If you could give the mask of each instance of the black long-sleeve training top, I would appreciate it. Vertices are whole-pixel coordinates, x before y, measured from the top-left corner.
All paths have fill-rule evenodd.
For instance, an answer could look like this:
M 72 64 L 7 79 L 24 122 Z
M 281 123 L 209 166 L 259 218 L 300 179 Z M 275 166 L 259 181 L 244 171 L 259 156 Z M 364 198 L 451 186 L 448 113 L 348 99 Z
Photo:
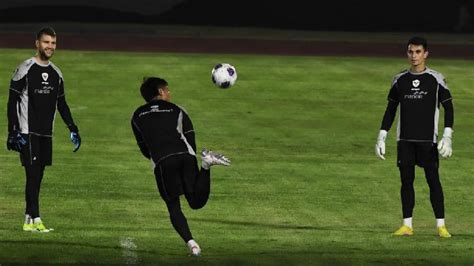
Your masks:
M 9 97 L 7 109 L 8 123 L 8 128 L 9 132 L 18 131 L 24 134 L 33 134 L 45 137 L 52 137 L 56 108 L 69 129 L 76 128 L 70 110 L 66 101 L 64 89 L 64 80 L 61 71 L 51 61 L 46 65 L 39 64 L 33 57 L 24 61 L 15 71 L 10 83 Z
M 195 135 L 192 123 L 186 112 L 178 106 L 169 102 L 161 100 L 153 100 L 146 104 L 137 108 L 132 117 L 131 124 L 137 143 L 142 153 L 145 157 L 153 159 L 154 164 L 158 164 L 163 159 L 174 155 L 188 153 L 192 155 L 196 155 Z
M 381 129 L 388 131 L 391 127 L 395 118 L 398 105 L 400 104 L 400 111 L 397 129 L 397 140 L 425 142 L 437 142 L 439 113 L 439 109 L 440 103 L 445 108 L 444 123 L 445 127 L 453 127 L 454 119 L 454 113 L 451 94 L 442 75 L 432 69 L 426 68 L 423 72 L 417 73 L 413 73 L 408 70 L 402 72 L 394 77 L 388 97 L 388 103 L 381 125 Z

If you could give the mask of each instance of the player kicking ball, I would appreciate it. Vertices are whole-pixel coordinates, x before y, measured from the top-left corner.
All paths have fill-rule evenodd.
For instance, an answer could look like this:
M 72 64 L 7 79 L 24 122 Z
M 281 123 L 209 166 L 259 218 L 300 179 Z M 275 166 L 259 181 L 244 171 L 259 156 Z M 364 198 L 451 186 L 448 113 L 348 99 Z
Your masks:
M 201 153 L 202 164 L 200 170 L 197 165 L 195 135 L 192 123 L 186 112 L 178 106 L 170 102 L 171 96 L 167 82 L 163 79 L 156 77 L 149 77 L 144 80 L 140 88 L 141 94 L 147 103 L 137 108 L 132 117 L 131 124 L 138 145 L 143 155 L 152 161 L 154 168 L 154 172 L 159 192 L 167 207 L 172 225 L 186 244 L 192 256 L 201 256 L 201 248 L 193 238 L 186 219 L 181 209 L 180 202 L 180 195 L 184 195 L 191 209 L 199 209 L 205 206 L 210 194 L 210 167 L 214 165 L 230 166 L 230 160 L 223 155 L 204 149 Z
M 452 156 L 452 139 L 454 114 L 451 94 L 442 75 L 435 71 L 426 67 L 425 62 L 428 56 L 427 42 L 424 38 L 414 37 L 407 42 L 407 55 L 411 67 L 395 76 L 388 97 L 388 104 L 382 122 L 375 148 L 376 155 L 385 161 L 385 140 L 396 114 L 397 106 L 400 105 L 400 111 L 397 130 L 397 149 L 398 153 L 397 164 L 400 172 L 401 182 L 401 195 L 403 219 L 403 225 L 392 234 L 396 236 L 409 236 L 413 235 L 412 215 L 415 204 L 415 193 L 413 184 L 415 176 L 415 165 L 422 167 L 430 190 L 430 199 L 436 220 L 438 235 L 443 238 L 452 237 L 445 225 L 444 197 L 438 170 L 439 166 L 438 152 L 445 158 Z M 441 141 L 437 144 L 438 134 L 439 105 L 442 105 L 445 111 L 444 118 L 444 133 Z

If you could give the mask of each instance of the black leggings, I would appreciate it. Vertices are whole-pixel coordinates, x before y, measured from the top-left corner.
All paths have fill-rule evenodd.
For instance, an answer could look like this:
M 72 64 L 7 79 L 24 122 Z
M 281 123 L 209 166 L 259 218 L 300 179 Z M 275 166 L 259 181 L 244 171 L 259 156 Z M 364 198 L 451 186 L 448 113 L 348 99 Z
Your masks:
M 43 177 L 45 166 L 43 165 L 39 165 L 33 164 L 35 165 L 25 165 L 26 179 L 25 193 L 25 197 L 26 205 L 25 214 L 29 214 L 33 218 L 40 217 L 39 210 L 39 198 L 40 188 Z
M 168 158 L 162 161 L 155 167 L 154 171 L 158 187 L 160 194 L 165 202 L 169 213 L 171 222 L 174 228 L 185 242 L 188 242 L 192 237 L 187 221 L 181 209 L 179 194 L 184 194 L 189 206 L 193 209 L 199 209 L 205 206 L 209 198 L 210 192 L 210 170 L 202 169 L 198 168 L 195 156 L 187 155 L 181 155 Z
M 174 228 L 181 237 L 186 243 L 193 238 L 188 225 L 187 220 L 183 213 L 181 209 L 179 197 L 175 199 L 175 200 L 167 202 L 166 203 L 170 217 L 171 222 Z
M 201 168 L 194 183 L 192 191 L 185 191 L 184 193 L 189 205 L 193 209 L 199 209 L 205 206 L 209 198 L 210 192 L 210 170 L 203 169 Z
M 408 218 L 413 216 L 413 211 L 415 204 L 415 193 L 413 184 L 415 177 L 415 166 L 399 166 L 400 173 L 402 186 L 400 191 L 402 204 L 403 218 Z M 445 217 L 444 208 L 444 197 L 441 182 L 440 184 L 438 168 L 435 166 L 424 167 L 425 176 L 430 190 L 430 199 L 433 210 L 436 218 L 440 219 Z
M 193 192 L 189 192 L 185 191 L 185 196 L 188 202 L 189 206 L 193 209 L 200 209 L 206 204 L 209 197 L 210 191 L 210 170 L 201 169 L 195 181 Z M 187 220 L 183 213 L 181 209 L 179 196 L 171 200 L 165 201 L 170 217 L 171 222 L 174 228 L 181 237 L 186 243 L 193 238 L 188 225 Z

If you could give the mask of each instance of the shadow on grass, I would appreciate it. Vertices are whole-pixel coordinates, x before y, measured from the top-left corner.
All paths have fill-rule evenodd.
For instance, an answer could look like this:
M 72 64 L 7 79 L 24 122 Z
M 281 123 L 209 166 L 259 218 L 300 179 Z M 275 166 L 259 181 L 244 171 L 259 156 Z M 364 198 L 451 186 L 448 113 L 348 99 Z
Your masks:
M 119 246 L 110 246 L 91 244 L 87 243 L 69 242 L 62 241 L 40 240 L 34 240 L 28 239 L 30 240 L 0 240 L 0 244 L 10 244 L 31 245 L 57 245 L 67 247 L 69 248 L 74 247 L 90 248 L 99 249 L 122 250 L 120 249 L 123 249 Z
M 150 250 L 134 249 L 133 259 L 131 263 L 124 257 L 123 248 L 119 246 L 101 245 L 90 243 L 84 243 L 64 241 L 8 240 L 0 240 L 0 244 L 10 245 L 29 250 L 30 255 L 20 251 L 21 257 L 4 254 L 0 258 L 1 265 L 11 265 L 5 259 L 23 263 L 35 263 L 35 265 L 51 265 L 52 258 L 63 250 L 74 251 L 61 260 L 69 265 L 94 265 L 98 264 L 107 265 L 127 265 L 131 264 L 144 265 L 187 265 L 191 263 L 195 265 L 323 265 L 396 265 L 404 264 L 431 265 L 446 265 L 446 261 L 437 261 L 437 257 L 429 258 L 425 256 L 401 258 L 397 256 L 401 250 L 396 251 L 393 257 L 384 253 L 388 250 L 372 250 L 355 246 L 335 246 L 331 248 L 316 248 L 312 249 L 300 248 L 287 248 L 242 250 L 219 253 L 205 251 L 203 257 L 197 258 L 187 257 L 184 249 L 177 254 L 163 253 L 158 250 L 154 251 Z M 459 264 L 467 262 L 467 258 L 463 257 L 452 264 Z M 316 227 L 309 230 L 321 230 Z M 297 229 L 302 226 L 292 226 Z M 305 225 L 302 230 L 308 230 Z M 45 249 L 52 251 L 44 253 Z M 35 246 L 41 247 L 36 251 Z M 287 224 L 282 227 L 288 229 Z M 82 250 L 84 248 L 93 250 Z M 324 230 L 331 230 L 326 228 Z
M 158 250 L 154 252 L 147 250 L 137 249 L 133 250 L 133 261 L 127 261 L 128 257 L 123 257 L 123 248 L 119 246 L 114 246 L 100 245 L 89 243 L 81 243 L 62 241 L 8 240 L 0 240 L 0 244 L 11 245 L 28 249 L 28 252 L 22 254 L 20 258 L 13 254 L 10 255 L 12 262 L 8 262 L 8 254 L 3 254 L 3 262 L 0 255 L 0 265 L 21 265 L 34 263 L 34 265 L 47 265 L 58 264 L 53 260 L 63 250 L 74 251 L 66 258 L 62 258 L 63 264 L 65 260 L 67 265 L 128 265 L 132 264 L 137 265 L 188 265 L 191 263 L 194 265 L 301 265 L 309 259 L 312 261 L 311 265 L 346 265 L 349 261 L 343 258 L 337 258 L 338 251 L 314 251 L 310 253 L 306 251 L 297 251 L 293 250 L 289 253 L 281 252 L 280 250 L 270 251 L 255 251 L 248 253 L 215 254 L 211 254 L 198 258 L 189 257 L 184 249 L 182 255 L 170 254 L 162 254 Z M 334 258 L 320 258 L 323 255 L 334 254 Z M 85 250 L 78 251 L 83 248 L 92 249 L 87 251 Z M 44 250 L 52 250 L 47 255 Z M 39 249 L 34 248 L 38 246 Z
M 351 231 L 365 233 L 375 233 L 373 232 L 381 233 L 390 232 L 384 229 L 371 228 L 370 230 L 365 229 L 361 229 L 357 227 L 333 226 L 318 226 L 306 225 L 284 224 L 277 224 L 257 222 L 247 221 L 235 221 L 218 219 L 198 218 L 189 219 L 187 220 L 209 223 L 223 224 L 225 225 L 240 226 L 260 228 L 267 228 L 287 230 L 296 230 L 319 231 L 342 231 L 346 232 Z

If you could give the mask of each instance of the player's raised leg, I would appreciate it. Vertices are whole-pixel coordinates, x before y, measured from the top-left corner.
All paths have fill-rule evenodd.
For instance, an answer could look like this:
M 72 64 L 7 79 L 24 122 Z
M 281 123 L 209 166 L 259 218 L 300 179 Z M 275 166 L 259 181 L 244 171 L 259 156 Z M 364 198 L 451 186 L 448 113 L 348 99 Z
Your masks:
M 210 175 L 211 177 L 210 167 L 214 165 L 222 165 L 226 166 L 230 165 L 230 160 L 221 154 L 204 149 L 201 153 L 202 163 L 200 171 L 197 166 L 197 159 L 193 156 L 189 156 L 185 159 L 185 163 L 183 165 L 183 169 L 185 184 L 185 196 L 189 204 L 192 209 L 199 209 L 205 206 L 208 200 L 210 192 L 211 184 Z

